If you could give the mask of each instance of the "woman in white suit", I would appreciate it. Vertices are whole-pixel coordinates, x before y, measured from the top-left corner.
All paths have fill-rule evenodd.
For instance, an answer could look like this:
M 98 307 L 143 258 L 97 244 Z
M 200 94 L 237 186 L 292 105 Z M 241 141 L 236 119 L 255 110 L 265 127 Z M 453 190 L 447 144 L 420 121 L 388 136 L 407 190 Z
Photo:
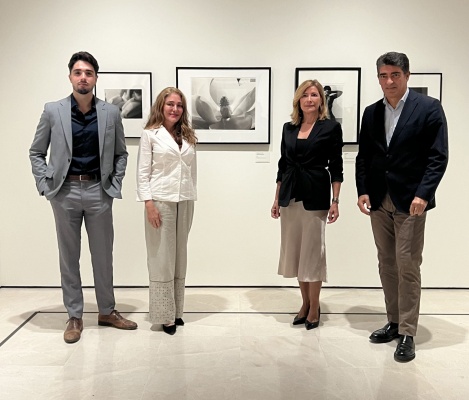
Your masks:
M 163 324 L 163 331 L 173 336 L 178 325 L 184 325 L 183 314 L 186 270 L 187 266 L 187 241 L 192 222 L 195 201 L 197 194 L 196 188 L 197 178 L 196 155 L 195 147 L 197 140 L 194 130 L 190 126 L 185 96 L 178 88 L 168 87 L 160 93 L 152 107 L 149 118 L 141 137 L 138 156 L 137 181 L 137 200 L 145 202 L 145 231 L 149 277 L 149 301 L 150 321 L 154 324 Z

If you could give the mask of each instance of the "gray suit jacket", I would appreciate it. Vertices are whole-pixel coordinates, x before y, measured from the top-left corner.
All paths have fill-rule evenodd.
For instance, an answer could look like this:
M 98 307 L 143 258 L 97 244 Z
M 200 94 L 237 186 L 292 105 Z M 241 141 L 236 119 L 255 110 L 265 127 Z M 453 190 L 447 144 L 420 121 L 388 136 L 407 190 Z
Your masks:
M 72 157 L 72 131 L 71 108 L 71 97 L 70 96 L 59 101 L 46 104 L 38 125 L 34 139 L 29 151 L 29 155 L 38 192 L 49 200 L 58 193 L 67 175 Z M 118 107 L 95 98 L 97 113 L 100 157 L 101 183 L 107 194 L 114 198 L 121 198 L 121 189 L 126 167 L 128 154 L 126 150 L 125 137 Z M 50 146 L 49 160 L 45 159 Z

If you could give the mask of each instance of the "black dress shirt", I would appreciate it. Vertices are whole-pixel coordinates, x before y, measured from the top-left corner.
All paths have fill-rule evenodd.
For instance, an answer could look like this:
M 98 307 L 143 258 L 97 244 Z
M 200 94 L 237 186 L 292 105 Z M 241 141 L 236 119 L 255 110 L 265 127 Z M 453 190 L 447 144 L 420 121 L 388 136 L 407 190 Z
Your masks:
M 71 94 L 71 102 L 72 136 L 73 143 L 71 164 L 68 173 L 70 175 L 95 175 L 100 176 L 99 142 L 97 114 L 94 97 L 93 97 L 91 109 L 85 114 L 80 111 L 75 98 Z

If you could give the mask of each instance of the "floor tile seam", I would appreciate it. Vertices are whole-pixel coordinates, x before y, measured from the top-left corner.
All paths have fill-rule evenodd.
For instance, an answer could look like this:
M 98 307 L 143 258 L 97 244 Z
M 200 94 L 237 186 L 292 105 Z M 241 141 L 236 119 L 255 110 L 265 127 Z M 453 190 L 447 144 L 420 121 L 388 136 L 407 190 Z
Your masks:
M 296 310 L 292 311 L 184 311 L 184 314 L 227 314 L 258 315 L 264 315 L 268 314 L 277 315 L 284 315 L 297 314 Z M 385 311 L 381 312 L 321 312 L 321 315 L 386 315 Z M 427 312 L 428 313 L 419 313 L 420 316 L 469 316 L 469 313 L 450 313 L 446 312 L 442 313 L 435 312 L 431 313 Z M 34 314 L 67 314 L 67 311 L 35 311 Z M 120 311 L 121 314 L 148 314 L 150 311 Z M 99 314 L 99 311 L 84 311 L 83 314 Z
M 186 285 L 185 287 L 189 289 L 254 289 L 258 288 L 263 289 L 297 289 L 300 287 L 296 285 L 225 285 Z M 382 286 L 346 286 L 326 285 L 320 290 L 382 290 Z M 0 289 L 54 289 L 61 290 L 61 286 L 49 285 L 1 285 Z M 436 286 L 425 286 L 420 289 L 429 291 L 438 290 L 463 291 L 468 291 L 469 287 L 456 287 L 450 286 L 446 287 Z M 119 290 L 148 289 L 149 285 L 115 285 L 114 289 Z M 95 285 L 83 285 L 82 289 L 95 289 Z
M 260 312 L 226 311 L 189 311 L 185 314 L 215 314 L 238 315 L 292 315 L 296 314 L 296 311 L 288 312 Z M 0 347 L 1 347 L 25 326 L 32 319 L 39 314 L 67 314 L 67 311 L 35 311 L 4 339 L 0 343 Z M 386 312 L 350 313 L 328 312 L 323 312 L 322 315 L 386 315 Z M 469 313 L 420 313 L 420 316 L 469 316 Z M 130 311 L 128 312 L 122 311 L 122 313 L 137 314 L 148 314 L 148 311 Z M 89 312 L 85 312 L 82 314 L 98 314 L 98 311 L 91 311 Z
M 34 312 L 24 321 L 14 330 L 3 340 L 0 343 L 0 347 L 1 347 L 9 340 L 20 330 L 32 319 L 40 312 Z

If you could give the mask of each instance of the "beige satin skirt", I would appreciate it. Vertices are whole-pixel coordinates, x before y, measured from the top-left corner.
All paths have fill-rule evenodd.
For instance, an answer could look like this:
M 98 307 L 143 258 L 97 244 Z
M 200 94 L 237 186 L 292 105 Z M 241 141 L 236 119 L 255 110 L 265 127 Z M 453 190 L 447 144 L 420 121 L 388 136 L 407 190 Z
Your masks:
M 302 201 L 296 203 L 293 199 L 288 206 L 280 208 L 281 231 L 281 247 L 278 274 L 288 278 L 298 277 L 298 281 L 305 282 L 316 282 L 318 281 L 327 282 L 326 252 L 325 245 L 325 229 L 328 211 L 327 210 L 313 211 L 308 211 L 304 209 Z

